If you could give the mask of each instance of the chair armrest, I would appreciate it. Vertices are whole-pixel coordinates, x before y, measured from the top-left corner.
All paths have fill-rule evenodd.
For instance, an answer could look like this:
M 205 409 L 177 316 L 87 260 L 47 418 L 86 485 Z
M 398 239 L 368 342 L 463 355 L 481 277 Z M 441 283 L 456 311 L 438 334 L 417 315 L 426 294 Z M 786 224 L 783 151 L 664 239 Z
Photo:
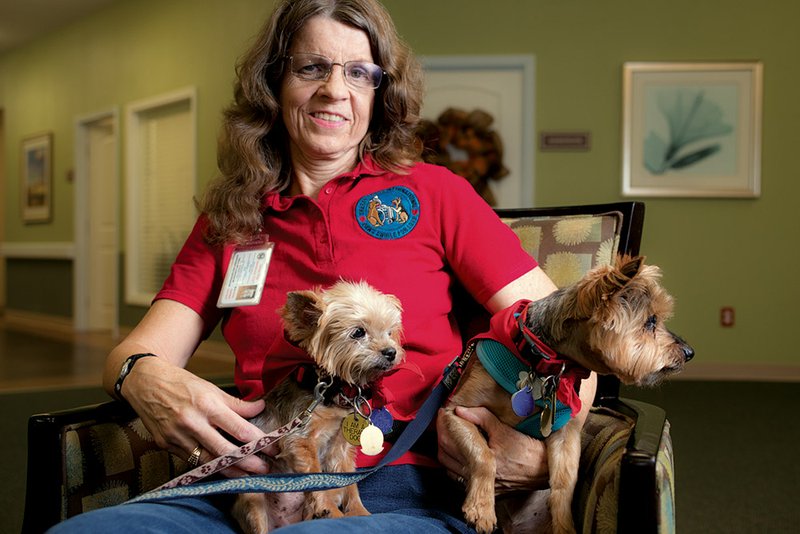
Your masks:
M 626 448 L 626 454 L 636 458 L 654 458 L 660 447 L 664 425 L 666 420 L 666 414 L 664 410 L 657 406 L 625 397 L 614 399 L 603 399 L 602 406 L 622 413 L 637 421 Z
M 662 503 L 664 497 L 674 502 L 672 471 L 672 454 L 669 427 L 665 411 L 657 406 L 628 398 L 604 399 L 604 405 L 630 417 L 636 421 L 620 463 L 619 504 L 617 532 L 622 533 L 654 533 L 662 531 L 664 522 L 674 523 L 674 517 L 663 518 Z M 659 458 L 668 465 L 668 473 L 659 473 Z M 669 480 L 659 480 L 666 475 Z M 670 495 L 662 494 L 668 490 Z M 661 487 L 663 482 L 667 487 Z
M 113 421 L 131 420 L 137 416 L 127 403 L 116 401 L 102 403 L 55 412 L 36 414 L 30 417 L 28 423 L 28 454 L 25 511 L 22 531 L 25 533 L 42 532 L 65 518 L 62 514 L 63 505 L 62 490 L 65 473 L 63 438 L 66 430 L 76 425 L 100 424 Z
M 30 416 L 28 424 L 28 455 L 26 501 L 22 532 L 27 533 L 39 533 L 69 517 L 91 509 L 120 503 L 173 478 L 188 467 L 185 461 L 159 448 L 139 420 L 134 410 L 125 402 L 109 401 L 99 404 Z M 226 385 L 221 388 L 231 394 L 236 394 L 236 386 Z
M 603 398 L 592 410 L 584 427 L 581 463 L 579 474 L 579 486 L 575 489 L 575 519 L 584 530 L 616 522 L 615 530 L 620 533 L 650 533 L 674 531 L 672 453 L 668 422 L 663 408 L 627 398 Z

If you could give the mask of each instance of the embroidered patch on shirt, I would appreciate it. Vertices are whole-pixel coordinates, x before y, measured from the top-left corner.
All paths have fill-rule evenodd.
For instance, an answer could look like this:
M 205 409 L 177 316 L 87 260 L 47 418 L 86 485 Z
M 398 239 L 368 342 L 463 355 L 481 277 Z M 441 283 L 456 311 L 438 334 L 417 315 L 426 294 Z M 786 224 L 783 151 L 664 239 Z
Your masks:
M 387 240 L 398 239 L 408 234 L 416 225 L 419 219 L 420 209 L 418 197 L 411 189 L 401 186 L 396 186 L 367 195 L 361 198 L 356 206 L 355 213 L 358 224 L 366 233 L 378 239 Z

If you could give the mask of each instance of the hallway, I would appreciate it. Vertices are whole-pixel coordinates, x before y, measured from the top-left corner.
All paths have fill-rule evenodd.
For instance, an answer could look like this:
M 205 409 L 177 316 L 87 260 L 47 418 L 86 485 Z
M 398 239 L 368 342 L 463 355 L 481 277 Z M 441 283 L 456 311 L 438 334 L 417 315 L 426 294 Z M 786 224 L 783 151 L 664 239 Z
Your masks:
M 81 333 L 69 334 L 42 331 L 9 323 L 4 317 L 0 315 L 0 391 L 24 391 L 42 389 L 96 386 L 101 384 L 103 363 L 108 352 L 116 344 L 109 333 Z M 203 344 L 189 363 L 188 369 L 204 378 L 217 378 L 232 377 L 233 371 L 233 359 L 221 342 L 208 342 Z

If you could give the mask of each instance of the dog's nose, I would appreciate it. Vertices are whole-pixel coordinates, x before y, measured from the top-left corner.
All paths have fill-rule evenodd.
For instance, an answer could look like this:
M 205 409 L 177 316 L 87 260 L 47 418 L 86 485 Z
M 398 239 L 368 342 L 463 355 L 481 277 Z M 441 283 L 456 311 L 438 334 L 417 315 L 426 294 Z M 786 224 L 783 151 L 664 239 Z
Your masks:
M 394 361 L 397 352 L 396 349 L 390 347 L 382 350 L 381 349 L 381 354 L 385 357 L 387 361 L 392 362 Z
M 695 353 L 692 347 L 685 342 L 680 336 L 670 332 L 673 338 L 675 343 L 679 344 L 684 356 L 684 361 L 687 362 L 691 360 L 694 357 Z

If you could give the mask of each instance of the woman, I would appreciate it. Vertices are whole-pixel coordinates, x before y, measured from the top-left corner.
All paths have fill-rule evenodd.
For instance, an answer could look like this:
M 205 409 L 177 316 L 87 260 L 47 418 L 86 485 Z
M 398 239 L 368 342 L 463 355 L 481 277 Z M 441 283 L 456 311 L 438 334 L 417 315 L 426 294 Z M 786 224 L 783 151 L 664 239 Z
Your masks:
M 262 434 L 246 420 L 264 409 L 260 396 L 308 358 L 285 340 L 276 310 L 285 300 L 287 291 L 332 284 L 340 278 L 365 279 L 380 290 L 397 296 L 403 304 L 407 359 L 402 370 L 384 380 L 386 407 L 397 422 L 411 420 L 448 362 L 460 352 L 461 338 L 454 317 L 453 291 L 460 285 L 491 312 L 497 312 L 521 298 L 541 298 L 555 287 L 466 181 L 442 168 L 419 163 L 419 150 L 414 138 L 422 92 L 420 70 L 406 45 L 401 42 L 387 13 L 375 0 L 289 0 L 281 2 L 238 68 L 234 102 L 226 112 L 218 159 L 223 176 L 212 184 L 201 205 L 203 213 L 177 259 L 170 276 L 143 320 L 107 358 L 104 387 L 132 404 L 158 444 L 190 460 L 205 462 L 236 447 L 228 437 L 247 442 Z M 339 529 L 394 532 L 423 530 L 466 531 L 459 508 L 463 494 L 450 486 L 468 479 L 445 434 L 439 435 L 439 456 L 412 451 L 359 486 L 370 517 L 305 522 L 285 529 L 317 531 Z M 82 531 L 107 525 L 148 526 L 166 531 L 229 532 L 234 529 L 223 505 L 213 499 L 184 499 L 163 505 L 129 505 L 86 514 L 63 524 Z M 502 425 L 483 409 L 459 409 L 459 414 L 481 426 L 504 454 L 499 455 L 498 491 L 545 487 L 547 468 L 541 444 Z M 238 249 L 268 239 L 275 247 L 258 305 L 223 308 L 217 306 L 225 271 Z M 236 399 L 183 369 L 197 346 L 221 320 L 224 336 L 236 354 L 236 382 L 245 400 Z M 265 462 L 251 457 L 228 472 L 231 476 L 267 472 Z M 594 392 L 591 381 L 583 387 L 584 417 Z

